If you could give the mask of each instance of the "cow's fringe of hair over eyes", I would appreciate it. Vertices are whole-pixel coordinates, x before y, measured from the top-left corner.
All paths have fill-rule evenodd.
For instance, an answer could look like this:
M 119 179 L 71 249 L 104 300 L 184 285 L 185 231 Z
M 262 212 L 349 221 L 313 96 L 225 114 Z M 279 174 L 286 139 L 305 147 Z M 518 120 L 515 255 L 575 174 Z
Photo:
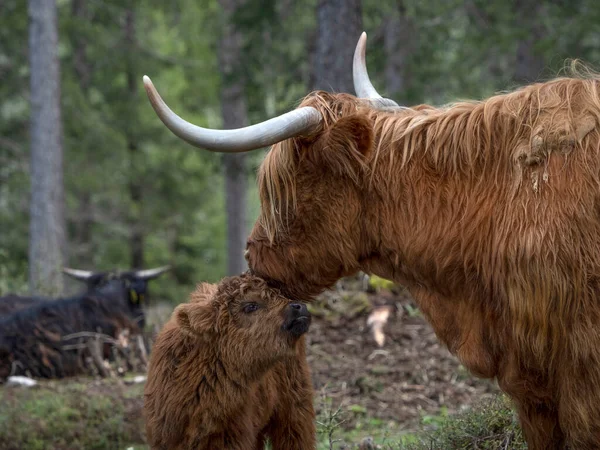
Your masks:
M 284 230 L 286 225 L 282 219 L 289 217 L 290 211 L 294 211 L 296 207 L 296 180 L 298 164 L 302 157 L 302 151 L 317 142 L 319 138 L 329 131 L 339 118 L 358 113 L 360 111 L 369 114 L 369 109 L 355 97 L 347 94 L 331 94 L 320 91 L 309 94 L 301 103 L 300 106 L 311 106 L 317 109 L 324 118 L 321 131 L 315 136 L 290 139 L 275 144 L 267 154 L 258 174 L 259 195 L 263 206 L 263 210 L 268 209 L 270 214 L 262 217 L 262 223 L 271 241 L 274 239 L 276 233 Z M 352 148 L 356 147 L 354 143 L 349 143 L 347 147 Z
M 374 123 L 375 149 L 368 160 L 363 181 L 370 181 L 362 187 L 367 188 L 380 182 L 379 178 L 394 179 L 392 171 L 405 168 L 414 157 L 426 158 L 431 168 L 446 176 L 477 177 L 480 182 L 502 184 L 507 173 L 507 166 L 513 164 L 521 141 L 526 137 L 533 145 L 536 139 L 544 142 L 577 132 L 572 128 L 581 115 L 588 112 L 600 123 L 600 76 L 575 60 L 565 72 L 567 76 L 526 86 L 511 92 L 502 93 L 482 101 L 461 101 L 441 107 L 422 105 L 397 111 L 376 111 L 355 97 L 347 94 L 332 94 L 321 91 L 310 93 L 299 106 L 311 106 L 319 110 L 324 118 L 322 129 L 316 136 L 294 138 L 275 144 L 267 154 L 258 174 L 259 192 L 264 211 L 268 210 L 270 214 L 262 216 L 262 223 L 271 242 L 277 233 L 285 230 L 286 220 L 296 207 L 296 181 L 298 166 L 303 153 L 336 123 L 339 118 L 354 114 L 363 114 Z M 521 184 L 520 173 L 513 173 L 515 190 Z M 388 173 L 376 169 L 380 163 L 387 167 Z M 396 158 L 400 158 L 400 165 L 396 164 Z M 355 145 L 349 142 L 348 147 Z
M 294 210 L 296 206 L 296 194 L 294 178 L 296 171 L 296 159 L 299 153 L 296 139 L 288 139 L 273 146 L 266 156 L 258 174 L 259 195 L 261 200 L 263 211 L 268 209 L 270 214 L 264 214 L 259 218 L 272 244 L 276 232 L 283 230 L 281 216 L 288 216 L 290 205 Z M 281 212 L 285 210 L 285 215 Z

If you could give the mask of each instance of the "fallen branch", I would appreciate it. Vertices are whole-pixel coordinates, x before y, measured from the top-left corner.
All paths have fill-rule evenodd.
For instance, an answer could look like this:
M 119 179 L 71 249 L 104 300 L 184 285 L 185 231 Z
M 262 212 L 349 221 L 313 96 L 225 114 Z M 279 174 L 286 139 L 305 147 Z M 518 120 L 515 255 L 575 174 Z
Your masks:
M 93 332 L 79 332 L 77 333 L 70 334 L 62 337 L 61 340 L 69 340 L 79 338 L 95 338 L 114 345 L 117 347 L 121 348 L 121 344 L 113 338 L 107 335 L 101 333 Z

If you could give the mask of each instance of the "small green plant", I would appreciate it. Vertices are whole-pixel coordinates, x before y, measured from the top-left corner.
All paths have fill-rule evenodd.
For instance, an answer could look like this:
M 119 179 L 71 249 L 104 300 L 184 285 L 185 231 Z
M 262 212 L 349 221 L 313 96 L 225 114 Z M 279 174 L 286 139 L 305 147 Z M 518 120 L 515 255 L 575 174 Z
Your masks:
M 358 445 L 362 448 L 369 449 L 373 448 L 390 450 L 392 445 L 397 445 L 401 442 L 415 442 L 415 438 L 411 435 L 406 433 L 398 423 L 369 416 L 366 408 L 358 403 L 345 406 L 342 401 L 337 407 L 333 407 L 333 399 L 327 396 L 325 389 L 315 401 L 319 406 L 320 411 L 316 421 L 317 425 L 317 433 L 319 437 L 317 450 L 338 450 L 354 448 Z
M 367 414 L 367 410 L 364 406 L 356 404 L 354 405 L 350 405 L 348 408 L 348 410 L 356 414 L 361 415 L 365 415 Z
M 409 304 L 407 304 L 404 306 L 410 318 L 411 317 L 420 317 L 422 314 L 420 310 L 416 307 L 414 307 L 411 305 Z
M 376 275 L 371 275 L 369 278 L 369 287 L 378 292 L 382 289 L 391 290 L 395 287 L 395 282 L 379 277 Z
M 341 404 L 334 410 L 332 406 L 332 399 L 323 394 L 321 400 L 321 413 L 319 418 L 317 418 L 317 434 L 326 436 L 326 442 L 328 450 L 333 450 L 334 446 L 334 443 L 342 441 L 339 439 L 335 439 L 334 434 L 346 420 L 344 418 Z
M 430 415 L 426 414 L 422 415 L 421 421 L 423 425 L 429 426 L 435 429 L 444 423 L 447 419 L 448 415 L 448 410 L 446 406 L 441 406 L 439 415 Z

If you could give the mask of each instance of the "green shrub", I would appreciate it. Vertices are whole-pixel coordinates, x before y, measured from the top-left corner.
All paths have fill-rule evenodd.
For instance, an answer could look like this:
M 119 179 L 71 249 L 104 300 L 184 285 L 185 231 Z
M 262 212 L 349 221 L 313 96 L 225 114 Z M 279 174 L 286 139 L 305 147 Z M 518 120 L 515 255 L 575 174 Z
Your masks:
M 391 448 L 406 450 L 449 450 L 453 449 L 470 450 L 523 450 L 527 448 L 516 415 L 513 410 L 510 400 L 504 396 L 499 396 L 494 399 L 483 403 L 473 409 L 448 417 L 439 422 L 437 429 L 417 435 L 417 443 L 406 444 Z

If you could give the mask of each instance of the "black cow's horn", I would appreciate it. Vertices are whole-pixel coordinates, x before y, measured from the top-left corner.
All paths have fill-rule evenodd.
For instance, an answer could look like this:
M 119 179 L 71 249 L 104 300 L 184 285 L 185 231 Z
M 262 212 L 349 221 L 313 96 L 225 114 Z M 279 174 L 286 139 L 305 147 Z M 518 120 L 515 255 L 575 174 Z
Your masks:
M 164 266 L 156 268 L 143 270 L 139 270 L 134 272 L 135 277 L 144 280 L 150 280 L 155 278 L 159 276 L 166 271 L 170 270 L 170 266 Z
M 175 135 L 194 146 L 217 152 L 230 153 L 244 152 L 272 145 L 292 137 L 312 134 L 319 130 L 322 120 L 322 116 L 314 107 L 302 107 L 261 123 L 246 127 L 232 130 L 215 130 L 203 128 L 192 124 L 186 121 L 173 112 L 162 99 L 148 76 L 144 76 L 143 79 L 145 88 L 153 108 L 160 119 Z
M 94 273 L 95 272 L 76 269 L 65 267 L 62 272 L 74 278 L 79 280 L 86 281 L 90 279 L 94 274 Z
M 367 37 L 366 32 L 363 32 L 360 37 L 355 50 L 353 61 L 353 79 L 355 91 L 357 97 L 370 100 L 368 101 L 376 108 L 397 108 L 401 107 L 397 103 L 390 99 L 384 98 L 378 93 L 372 84 L 369 77 L 366 65 L 366 43 Z

